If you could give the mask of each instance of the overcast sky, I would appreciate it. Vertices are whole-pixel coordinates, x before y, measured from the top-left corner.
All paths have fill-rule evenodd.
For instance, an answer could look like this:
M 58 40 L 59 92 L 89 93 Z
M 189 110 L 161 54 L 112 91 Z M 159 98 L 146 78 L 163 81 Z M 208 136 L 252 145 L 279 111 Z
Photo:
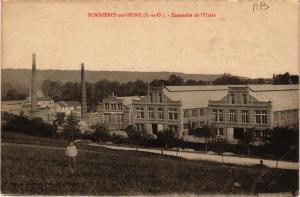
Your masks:
M 220 74 L 225 72 L 241 76 L 256 77 L 271 77 L 273 73 L 282 73 L 287 71 L 294 74 L 298 74 L 299 54 L 299 26 L 298 4 L 267 1 L 270 7 L 265 11 L 253 11 L 253 2 L 223 2 L 171 1 L 159 2 L 151 1 L 138 2 L 99 2 L 91 1 L 87 3 L 78 1 L 74 2 L 20 2 L 9 2 L 4 3 L 3 23 L 2 68 L 31 68 L 31 53 L 37 53 L 37 69 L 80 69 L 80 63 L 84 61 L 87 70 L 150 71 L 169 71 L 189 73 Z M 214 18 L 88 18 L 88 12 L 162 12 L 168 14 L 173 12 L 180 13 L 195 13 L 208 12 L 217 14 Z

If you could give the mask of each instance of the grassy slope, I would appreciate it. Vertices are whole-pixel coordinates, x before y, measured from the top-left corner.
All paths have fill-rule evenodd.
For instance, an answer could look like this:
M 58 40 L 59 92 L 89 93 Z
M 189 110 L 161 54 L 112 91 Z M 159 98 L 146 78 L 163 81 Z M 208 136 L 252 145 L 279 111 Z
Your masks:
M 271 170 L 266 168 L 246 167 L 231 166 L 199 161 L 189 161 L 183 159 L 131 151 L 123 151 L 109 150 L 101 148 L 94 149 L 96 152 L 86 151 L 86 147 L 81 146 L 78 157 L 78 166 L 76 176 L 71 176 L 67 171 L 67 165 L 64 154 L 64 149 L 55 146 L 49 147 L 27 147 L 7 145 L 2 145 L 2 152 L 1 187 L 2 193 L 27 194 L 62 194 L 119 195 L 155 194 L 176 193 L 194 193 L 198 194 L 209 193 L 250 193 L 251 191 L 272 192 L 281 192 L 290 191 L 298 187 L 298 172 L 285 170 Z M 236 188 L 232 185 L 236 181 L 242 182 L 242 188 Z

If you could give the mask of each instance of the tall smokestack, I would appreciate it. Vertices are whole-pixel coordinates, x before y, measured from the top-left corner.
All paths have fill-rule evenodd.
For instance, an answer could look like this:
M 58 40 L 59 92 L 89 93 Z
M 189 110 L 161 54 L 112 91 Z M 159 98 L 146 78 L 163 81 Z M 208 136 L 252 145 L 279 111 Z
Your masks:
M 37 88 L 36 71 L 36 54 L 32 54 L 32 68 L 31 85 L 31 112 L 35 112 L 37 109 Z
M 84 119 L 86 118 L 87 114 L 87 110 L 86 93 L 86 89 L 85 78 L 84 63 L 81 63 L 81 118 Z

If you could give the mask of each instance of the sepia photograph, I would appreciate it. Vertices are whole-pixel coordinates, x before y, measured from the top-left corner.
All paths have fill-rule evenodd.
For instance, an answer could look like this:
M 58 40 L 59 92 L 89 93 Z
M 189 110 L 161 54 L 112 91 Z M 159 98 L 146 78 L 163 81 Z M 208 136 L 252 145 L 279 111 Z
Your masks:
M 1 6 L 1 196 L 31 196 L 36 195 L 59 196 L 299 196 L 299 0 L 293 0 L 161 0 L 2 0 Z

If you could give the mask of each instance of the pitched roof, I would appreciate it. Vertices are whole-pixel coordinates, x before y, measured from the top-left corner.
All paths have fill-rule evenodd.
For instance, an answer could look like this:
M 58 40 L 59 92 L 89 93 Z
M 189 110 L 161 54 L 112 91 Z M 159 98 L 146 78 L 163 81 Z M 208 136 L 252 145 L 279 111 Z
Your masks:
M 122 97 L 117 97 L 117 99 L 122 99 L 124 105 L 129 106 L 127 105 L 131 105 L 133 100 L 140 100 L 143 98 L 140 96 L 126 96 Z
M 8 101 L 1 101 L 1 105 L 20 105 L 24 104 L 24 100 L 12 100 Z
M 199 108 L 208 107 L 208 100 L 218 100 L 222 98 L 226 95 L 228 91 L 228 87 L 226 86 L 166 86 L 163 91 L 166 96 L 175 101 L 177 101 L 181 100 L 183 109 Z
M 259 88 L 257 87 L 253 90 L 250 89 L 250 94 L 260 101 L 271 101 L 273 111 L 280 111 L 294 109 L 298 109 L 299 107 L 299 90 L 298 86 L 291 86 L 293 85 L 287 86 L 281 86 L 280 84 L 281 87 L 274 85 L 275 87 L 272 88 L 268 90 L 267 89 Z
M 165 95 L 174 100 L 182 100 L 182 109 L 200 108 L 208 106 L 208 100 L 219 100 L 228 94 L 229 87 L 244 87 L 249 86 L 250 94 L 260 101 L 272 101 L 272 111 L 278 111 L 291 109 L 295 109 L 299 108 L 299 85 L 275 85 L 265 84 L 263 85 L 234 85 L 226 86 L 222 85 L 210 86 L 212 85 L 204 86 L 166 86 L 163 91 Z
M 60 101 L 55 104 L 57 104 L 61 106 L 62 107 L 76 107 L 81 106 L 81 105 L 79 101 Z

